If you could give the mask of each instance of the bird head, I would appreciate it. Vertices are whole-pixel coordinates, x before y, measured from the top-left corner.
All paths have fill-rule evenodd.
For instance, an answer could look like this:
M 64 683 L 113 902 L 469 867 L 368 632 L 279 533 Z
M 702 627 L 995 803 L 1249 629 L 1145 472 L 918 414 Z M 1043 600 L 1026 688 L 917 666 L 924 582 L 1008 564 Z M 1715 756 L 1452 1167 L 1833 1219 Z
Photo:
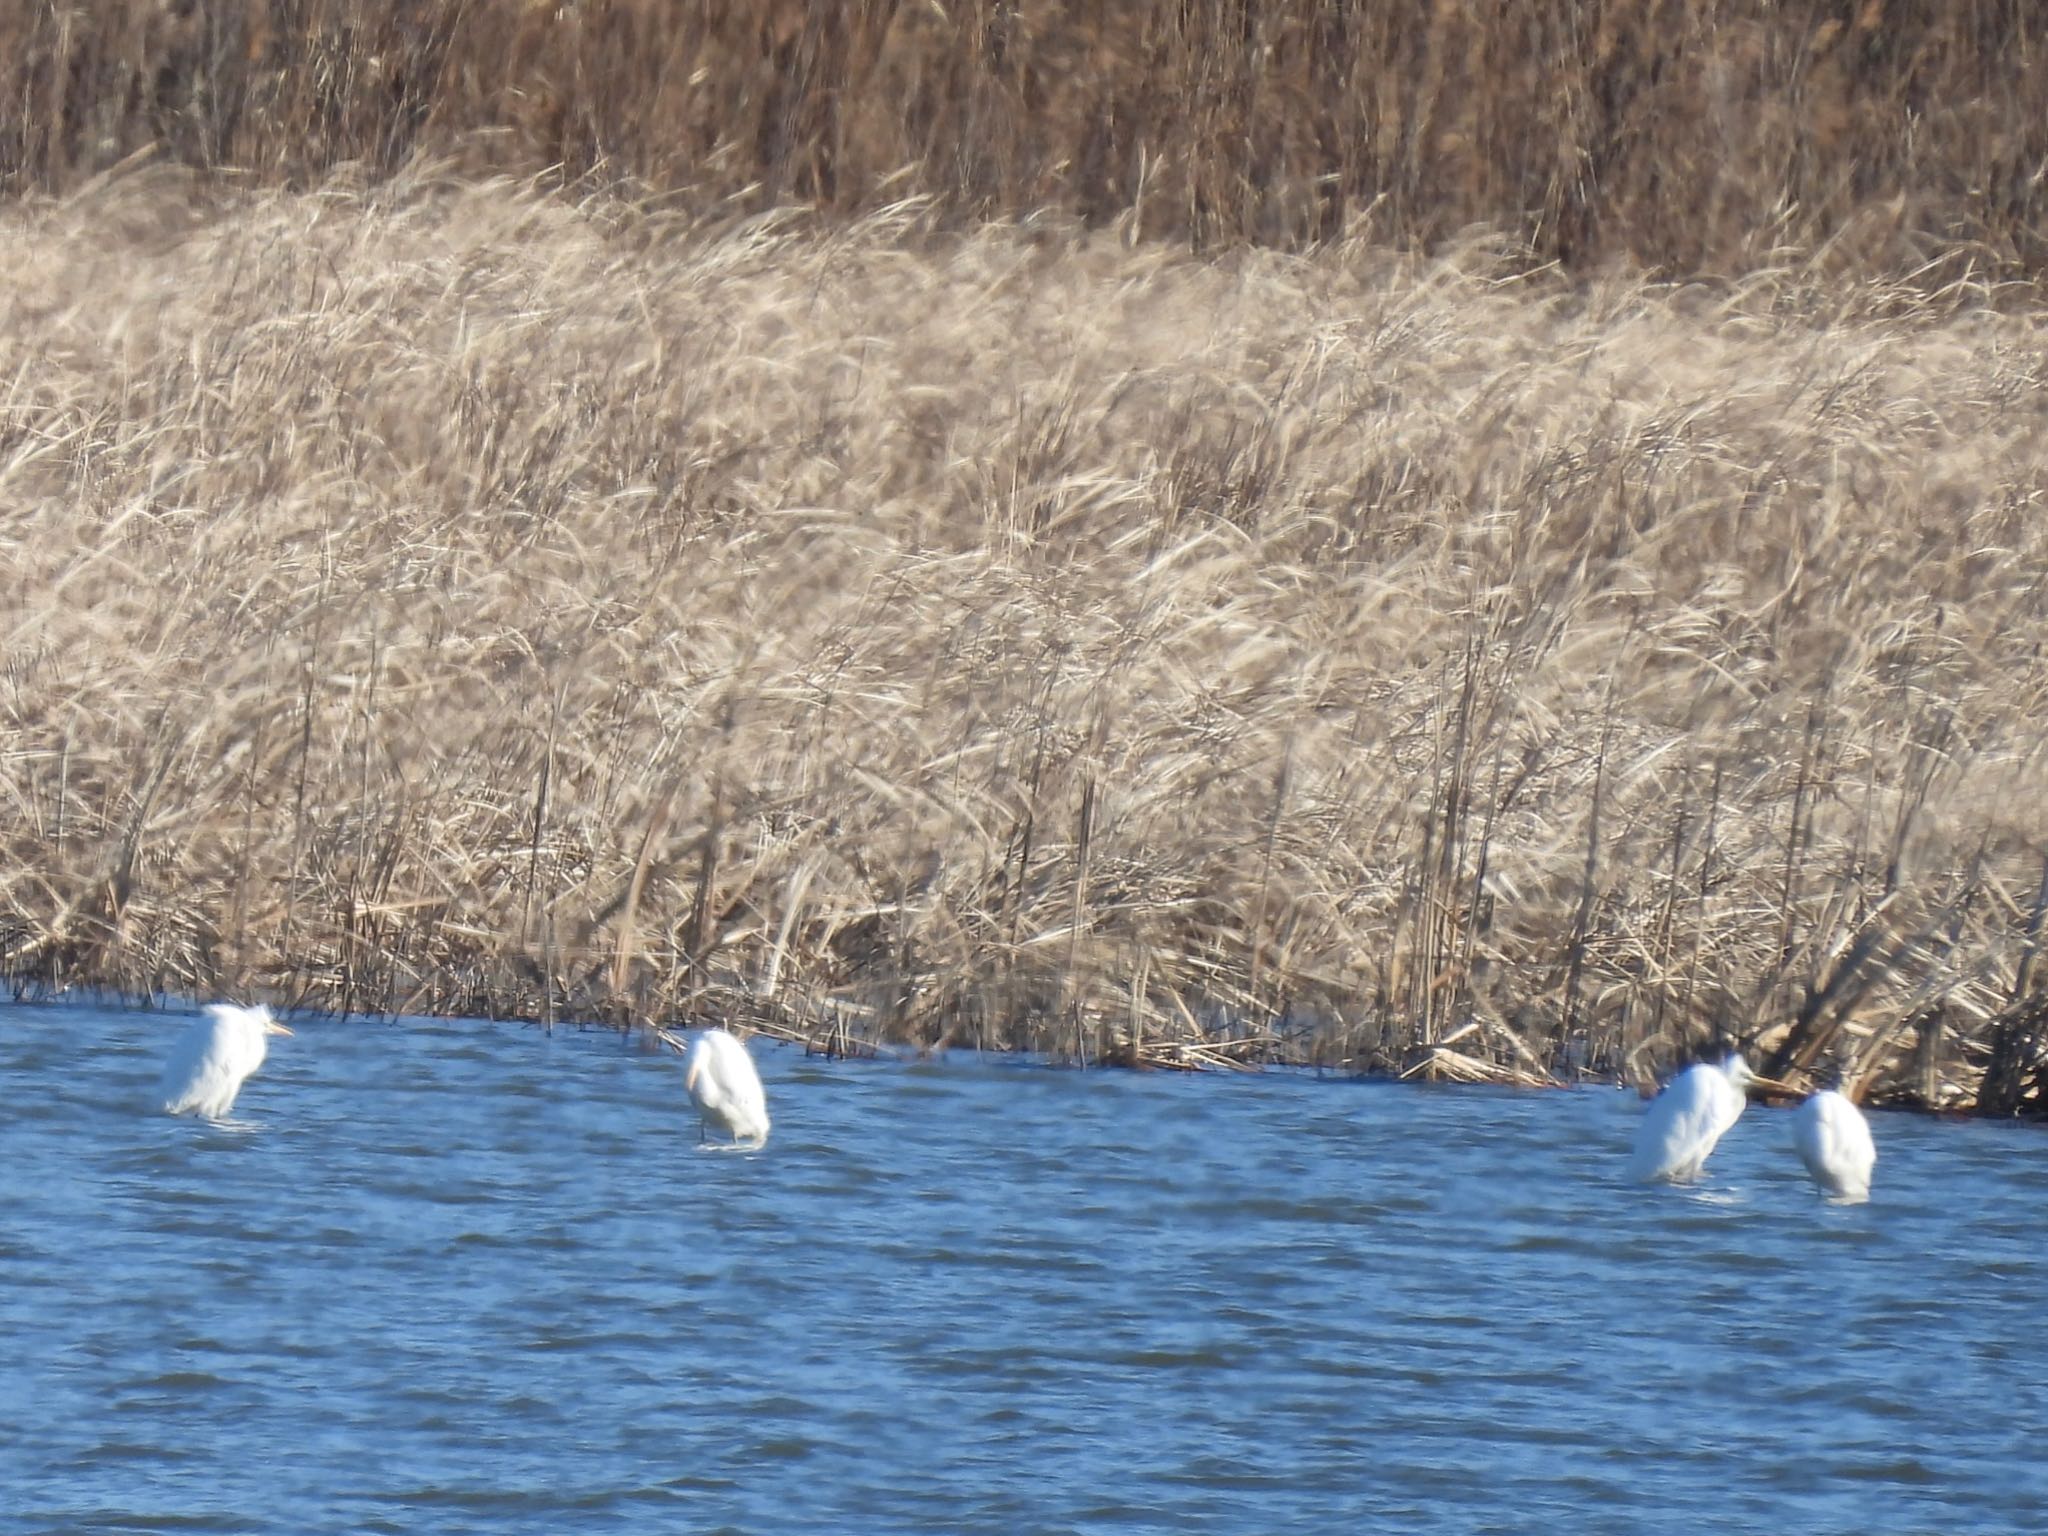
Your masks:
M 293 1031 L 275 1019 L 266 1005 L 257 1004 L 242 1011 L 250 1020 L 260 1026 L 262 1033 L 266 1035 L 291 1036 Z

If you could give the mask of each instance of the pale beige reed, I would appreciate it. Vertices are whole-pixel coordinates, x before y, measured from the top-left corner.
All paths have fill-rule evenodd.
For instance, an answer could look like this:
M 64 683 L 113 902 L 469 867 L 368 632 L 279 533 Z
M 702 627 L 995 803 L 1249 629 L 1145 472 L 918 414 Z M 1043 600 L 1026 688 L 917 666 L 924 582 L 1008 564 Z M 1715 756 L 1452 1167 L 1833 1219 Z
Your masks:
M 1476 243 L 1428 261 L 1343 241 L 1307 257 L 1248 251 L 1207 262 L 1050 221 L 947 233 L 908 205 L 833 229 L 796 215 L 717 223 L 425 169 L 378 188 L 210 195 L 151 171 L 0 216 L 0 590 L 6 591 L 0 960 L 21 984 L 261 995 L 295 1005 L 618 1021 L 717 1018 L 819 1040 L 1034 1046 L 1092 1062 L 1312 1061 L 1457 1076 L 1645 1075 L 1715 1036 L 1760 1040 L 1779 1073 L 1844 1053 L 1871 1094 L 2008 1111 L 2040 1099 L 2048 525 L 2041 312 L 1997 292 L 1844 282 L 1814 263 L 1726 285 L 1564 284 Z

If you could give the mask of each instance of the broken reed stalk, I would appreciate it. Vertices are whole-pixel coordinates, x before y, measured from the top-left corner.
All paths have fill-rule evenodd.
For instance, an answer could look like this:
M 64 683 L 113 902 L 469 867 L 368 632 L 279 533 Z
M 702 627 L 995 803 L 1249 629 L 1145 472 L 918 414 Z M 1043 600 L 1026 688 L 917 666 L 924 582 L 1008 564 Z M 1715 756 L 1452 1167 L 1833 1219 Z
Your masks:
M 1065 1011 L 1070 1016 L 1075 1064 L 1084 1069 L 1089 1065 L 1085 1031 L 1087 999 L 1080 953 L 1083 928 L 1088 916 L 1089 869 L 1095 806 L 1095 782 L 1092 776 L 1083 776 L 1080 787 L 1080 797 L 1075 816 L 1072 904 L 1069 918 L 1068 939 L 1064 978 L 1068 999 Z
M 2012 1115 L 2026 1102 L 2028 1069 L 2033 1068 L 2037 1078 L 2048 1072 L 2048 1061 L 2043 1058 L 2043 1018 L 2048 1016 L 2042 1001 L 2035 998 L 2030 984 L 2038 956 L 2043 917 L 2048 914 L 2048 857 L 2043 857 L 2041 877 L 2029 913 L 2019 961 L 2015 971 L 2011 993 L 1993 1025 L 1989 1052 L 1978 1093 L 1978 1108 L 1987 1115 Z
M 378 188 L 219 195 L 149 170 L 0 216 L 0 576 L 21 599 L 5 623 L 0 962 L 24 991 L 78 982 L 140 995 L 239 988 L 293 1003 L 660 1022 L 710 1017 L 843 1048 L 952 1040 L 1178 1065 L 1293 1060 L 1397 1070 L 1634 1073 L 1731 1040 L 1806 1060 L 1843 1048 L 1878 1098 L 1924 1094 L 1905 1030 L 1941 1007 L 1941 1101 L 1966 1102 L 1999 1056 L 1999 1113 L 2039 1107 L 2040 718 L 2048 711 L 2048 526 L 2036 515 L 2048 457 L 2030 413 L 2048 378 L 2031 294 L 1913 293 L 1799 266 L 1728 287 L 1529 276 L 1482 244 L 1425 261 L 1350 241 L 1307 259 L 1248 250 L 1214 263 L 1046 222 L 951 232 L 912 206 L 853 223 L 695 221 L 642 204 L 461 180 L 427 163 Z

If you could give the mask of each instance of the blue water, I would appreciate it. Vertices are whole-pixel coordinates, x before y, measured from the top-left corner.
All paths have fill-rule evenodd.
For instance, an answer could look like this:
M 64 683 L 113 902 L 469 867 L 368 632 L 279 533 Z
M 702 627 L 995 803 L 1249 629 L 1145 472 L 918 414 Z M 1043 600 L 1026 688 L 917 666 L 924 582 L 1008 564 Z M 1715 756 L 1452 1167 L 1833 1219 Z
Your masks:
M 221 1128 L 149 1112 L 157 1064 L 185 1017 L 60 1007 L 0 1009 L 0 1531 L 1314 1532 L 2038 1531 L 2048 1519 L 2048 1136 L 2022 1129 L 1877 1115 L 1878 1185 L 1868 1206 L 1823 1205 L 1787 1148 L 1783 1113 L 1752 1108 L 1691 1193 L 1622 1182 L 1636 1101 L 1609 1089 L 1533 1094 L 1368 1084 L 1289 1073 L 1203 1078 L 1048 1070 L 963 1056 L 941 1064 L 825 1063 L 757 1042 L 776 1130 L 760 1154 L 699 1151 L 675 1055 L 637 1051 L 612 1034 L 436 1022 L 297 1021 Z

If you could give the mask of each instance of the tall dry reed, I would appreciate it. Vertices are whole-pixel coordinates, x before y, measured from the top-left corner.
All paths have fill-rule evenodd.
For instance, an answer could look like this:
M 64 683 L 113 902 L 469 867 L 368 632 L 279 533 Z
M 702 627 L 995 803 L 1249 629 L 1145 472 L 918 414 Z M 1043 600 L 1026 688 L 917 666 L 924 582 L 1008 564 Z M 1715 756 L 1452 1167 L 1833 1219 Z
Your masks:
M 1642 1073 L 1713 1037 L 1755 1039 L 1787 1068 L 1846 1054 L 1877 1094 L 2013 1110 L 2042 1100 L 2042 993 L 2033 959 L 2048 887 L 2043 759 L 2048 359 L 2038 312 L 1792 271 L 1716 288 L 1521 279 L 1484 247 L 1418 262 L 1349 242 L 1308 258 L 1250 251 L 1209 263 L 1046 222 L 947 234 L 907 207 L 832 229 L 789 217 L 708 226 L 618 203 L 445 178 L 421 168 L 377 189 L 203 197 L 165 171 L 0 214 L 0 587 L 3 591 L 0 964 L 22 984 L 265 993 L 299 1005 L 621 1019 L 733 1015 L 809 1036 L 1037 1046 L 1090 1060 L 1305 1060 L 1396 1068 Z
M 461 146 L 476 165 L 633 181 L 707 206 L 732 198 L 757 209 L 804 201 L 851 213 L 917 194 L 960 217 L 1018 216 L 1046 208 L 1210 246 L 1336 240 L 1357 227 L 1420 250 L 1480 225 L 1506 232 L 1539 259 L 1593 266 L 1618 257 L 1676 276 L 1769 267 L 1787 247 L 1900 273 L 1932 266 L 1933 281 L 2039 272 L 2048 253 L 2048 24 L 2031 0 L 1420 0 L 1365 6 L 1341 0 L 952 0 L 719 0 L 108 0 L 90 6 L 13 1 L 0 14 L 0 190 L 60 190 L 150 145 L 188 164 L 314 182 L 345 162 L 386 173 L 417 153 Z

